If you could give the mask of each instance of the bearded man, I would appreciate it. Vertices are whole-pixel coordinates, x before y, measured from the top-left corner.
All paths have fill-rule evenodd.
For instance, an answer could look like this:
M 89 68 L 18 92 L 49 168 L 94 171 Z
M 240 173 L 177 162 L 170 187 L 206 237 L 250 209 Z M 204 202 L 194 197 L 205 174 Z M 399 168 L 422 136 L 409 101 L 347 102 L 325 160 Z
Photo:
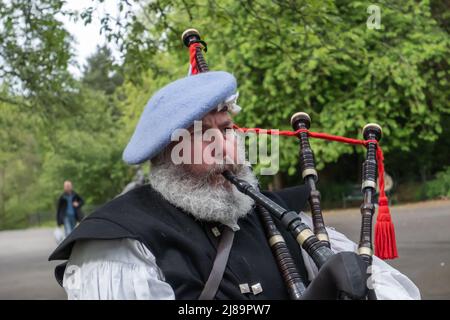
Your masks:
M 265 235 L 263 226 L 255 212 L 255 205 L 252 199 L 241 193 L 221 175 L 225 168 L 257 188 L 258 182 L 250 167 L 241 161 L 236 135 L 232 133 L 233 123 L 232 114 L 238 111 L 236 103 L 236 80 L 231 74 L 219 71 L 193 75 L 168 84 L 151 98 L 124 153 L 124 160 L 131 165 L 151 161 L 150 183 L 134 189 L 112 200 L 86 218 L 53 253 L 49 259 L 69 260 L 55 269 L 57 279 L 67 292 L 69 299 L 198 299 L 204 291 L 221 250 L 222 235 L 233 233 L 234 239 L 216 288 L 210 298 L 221 299 L 289 299 L 288 293 Z M 375 290 L 379 299 L 420 299 L 419 290 L 408 278 L 375 256 L 372 276 L 377 284 Z M 293 237 L 274 219 L 291 252 L 293 260 L 307 287 L 319 273 L 309 257 L 299 246 Z M 305 207 L 310 190 L 305 185 L 264 194 L 283 207 L 299 212 Z M 355 251 L 356 245 L 339 233 L 329 228 L 332 250 L 337 251 Z M 219 148 L 208 148 L 211 142 L 195 139 L 195 133 L 205 134 L 212 131 Z M 174 137 L 178 129 L 186 129 L 182 149 Z M 302 214 L 302 220 L 312 226 L 310 218 Z M 178 161 L 179 157 L 196 161 Z M 201 126 L 193 125 L 196 120 L 201 121 Z

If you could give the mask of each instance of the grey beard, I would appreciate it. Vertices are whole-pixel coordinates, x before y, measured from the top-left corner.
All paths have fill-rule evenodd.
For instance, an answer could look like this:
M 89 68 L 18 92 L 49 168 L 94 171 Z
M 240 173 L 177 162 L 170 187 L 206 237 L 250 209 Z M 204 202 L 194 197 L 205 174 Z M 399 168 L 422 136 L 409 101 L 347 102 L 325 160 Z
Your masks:
M 219 182 L 212 183 L 211 178 L 214 174 L 224 169 L 217 165 L 211 169 L 209 173 L 201 177 L 195 176 L 184 168 L 182 165 L 175 165 L 167 162 L 155 165 L 153 164 L 149 175 L 150 181 L 150 185 L 156 190 L 169 202 L 173 205 L 193 215 L 196 219 L 208 221 L 220 222 L 227 225 L 234 225 L 238 219 L 245 216 L 252 208 L 254 201 L 249 197 L 238 191 L 235 186 L 226 188 L 225 180 L 221 175 Z M 234 165 L 232 170 L 237 177 L 246 181 L 256 187 L 258 182 L 256 177 L 249 167 L 242 165 Z

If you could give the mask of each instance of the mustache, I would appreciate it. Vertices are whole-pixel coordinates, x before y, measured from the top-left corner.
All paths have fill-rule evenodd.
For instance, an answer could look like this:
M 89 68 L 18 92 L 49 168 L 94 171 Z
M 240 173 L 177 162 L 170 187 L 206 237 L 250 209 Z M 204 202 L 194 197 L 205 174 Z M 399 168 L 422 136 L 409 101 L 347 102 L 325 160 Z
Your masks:
M 233 172 L 231 173 L 237 174 L 243 171 L 244 167 L 244 165 L 240 164 L 216 164 L 214 165 L 213 165 L 208 169 L 206 174 L 206 178 L 215 176 L 220 175 L 226 170 Z

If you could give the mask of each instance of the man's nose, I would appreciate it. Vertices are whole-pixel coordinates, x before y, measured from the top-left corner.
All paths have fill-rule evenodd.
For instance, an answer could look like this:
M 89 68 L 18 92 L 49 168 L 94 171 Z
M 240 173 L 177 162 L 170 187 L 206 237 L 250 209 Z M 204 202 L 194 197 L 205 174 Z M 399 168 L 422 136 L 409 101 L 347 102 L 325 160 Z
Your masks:
M 225 137 L 224 135 L 223 146 L 223 151 L 224 159 L 227 159 L 233 163 L 236 163 L 237 159 L 237 141 L 236 136 L 232 133 L 234 132 L 228 132 Z
M 226 148 L 227 148 L 226 144 L 226 140 L 224 135 L 219 131 L 218 130 L 218 134 L 215 135 L 215 139 L 217 139 L 216 143 L 217 143 L 219 147 L 217 148 L 213 148 L 212 155 L 214 157 L 221 160 L 223 159 L 225 154 L 226 154 Z

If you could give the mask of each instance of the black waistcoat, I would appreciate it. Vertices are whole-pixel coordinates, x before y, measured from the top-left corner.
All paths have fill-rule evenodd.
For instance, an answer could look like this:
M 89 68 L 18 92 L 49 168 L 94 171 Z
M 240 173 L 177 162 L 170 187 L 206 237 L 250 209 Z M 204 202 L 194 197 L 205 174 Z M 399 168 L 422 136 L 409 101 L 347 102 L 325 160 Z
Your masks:
M 196 220 L 190 215 L 171 205 L 157 192 L 148 185 L 135 189 L 109 202 L 86 218 L 58 247 L 49 258 L 49 260 L 68 260 L 73 246 L 77 240 L 96 239 L 110 239 L 131 238 L 140 241 L 155 255 L 156 263 L 173 289 L 177 299 L 197 299 L 200 294 L 211 271 L 219 238 L 212 233 L 212 227 L 223 228 L 219 224 L 209 223 Z M 245 218 L 241 218 L 238 222 L 240 230 L 236 232 L 228 263 L 215 299 L 288 299 L 287 291 L 266 238 L 263 227 L 256 213 L 253 209 Z M 305 187 L 301 186 L 282 190 L 280 193 L 264 193 L 282 206 L 299 211 L 305 204 L 308 191 Z M 285 239 L 300 273 L 306 279 L 306 271 L 298 244 L 280 225 L 276 219 L 274 219 Z M 242 294 L 238 286 L 245 283 L 251 286 L 260 282 L 263 291 L 256 295 L 252 293 Z M 61 284 L 65 263 L 55 270 L 57 279 Z

